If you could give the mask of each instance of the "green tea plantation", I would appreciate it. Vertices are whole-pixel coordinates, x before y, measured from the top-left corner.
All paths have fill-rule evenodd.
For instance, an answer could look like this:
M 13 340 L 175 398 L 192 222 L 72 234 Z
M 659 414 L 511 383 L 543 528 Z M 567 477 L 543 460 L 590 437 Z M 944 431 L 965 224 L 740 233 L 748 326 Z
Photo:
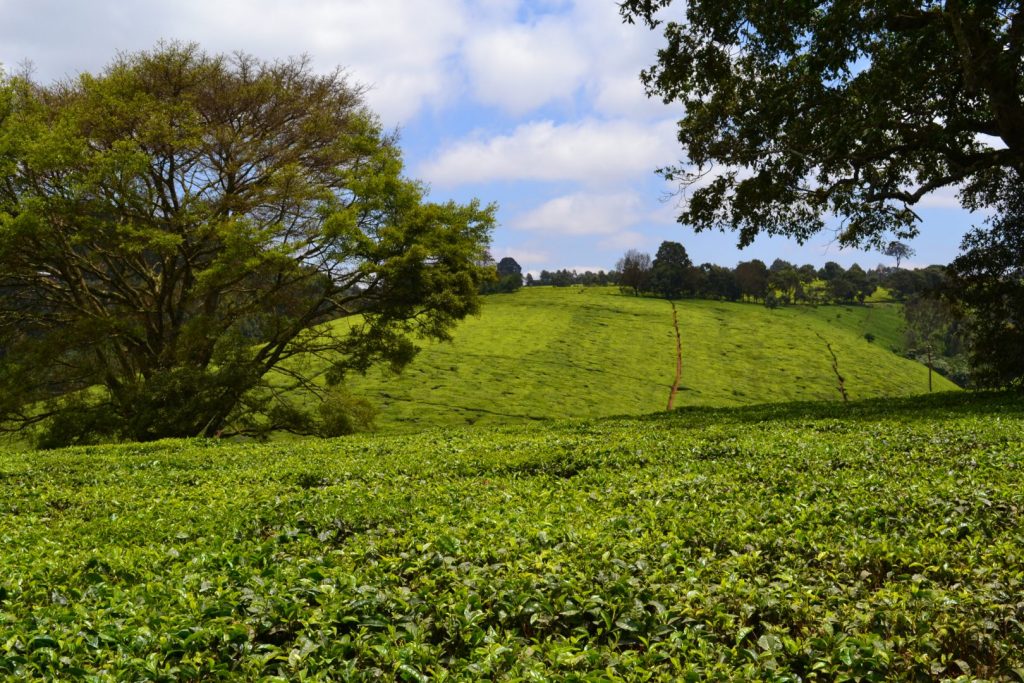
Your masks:
M 349 376 L 345 384 L 355 395 L 369 399 L 378 410 L 377 429 L 387 433 L 418 431 L 429 427 L 510 424 L 558 418 L 593 418 L 647 414 L 665 409 L 675 370 L 675 338 L 671 305 L 665 300 L 621 294 L 615 287 L 528 287 L 511 294 L 485 296 L 482 315 L 464 320 L 454 331 L 451 343 L 428 343 L 400 376 L 372 371 L 365 377 Z M 904 328 L 901 305 L 877 302 L 862 306 L 793 306 L 770 310 L 761 304 L 692 300 L 676 301 L 681 339 L 682 372 L 675 406 L 729 407 L 774 402 L 839 399 L 826 341 L 834 347 L 850 398 L 861 399 L 922 394 L 928 391 L 928 369 L 901 356 Z M 935 391 L 957 390 L 955 383 L 936 375 Z
M 927 398 L 792 404 L 728 409 L 693 408 L 642 418 L 424 432 L 413 435 L 262 444 L 178 441 L 30 453 L 0 452 L 0 677 L 9 680 L 161 681 L 262 680 L 613 681 L 620 680 L 911 681 L 1024 680 L 1024 403 L 1017 395 L 950 393 Z

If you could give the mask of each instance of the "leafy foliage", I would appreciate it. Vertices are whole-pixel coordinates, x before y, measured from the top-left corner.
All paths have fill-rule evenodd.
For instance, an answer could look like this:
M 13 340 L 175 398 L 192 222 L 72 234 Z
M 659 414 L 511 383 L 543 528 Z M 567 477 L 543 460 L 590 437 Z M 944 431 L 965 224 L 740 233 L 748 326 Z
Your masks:
M 915 296 L 904 303 L 904 316 L 907 322 L 906 345 L 909 352 L 924 361 L 929 368 L 929 391 L 931 391 L 931 373 L 938 360 L 956 356 L 959 350 L 959 332 L 953 312 L 947 302 L 935 296 Z
M 678 299 L 685 293 L 694 293 L 694 282 L 690 275 L 692 268 L 692 263 L 683 245 L 677 242 L 663 241 L 660 246 L 652 263 L 649 287 L 661 297 L 668 299 Z
M 68 443 L 102 436 L 142 440 L 273 427 L 268 416 L 286 412 L 265 389 L 264 375 L 294 355 L 333 351 L 332 379 L 379 362 L 399 369 L 416 353 L 411 335 L 444 340 L 454 322 L 477 310 L 481 259 L 493 221 L 492 207 L 426 203 L 424 187 L 403 177 L 398 147 L 363 104 L 361 92 L 339 72 L 316 76 L 305 59 L 266 63 L 249 56 L 209 56 L 193 45 L 174 44 L 120 57 L 102 73 L 44 87 L 21 77 L 0 81 L 0 351 L 0 425 L 13 430 L 41 422 L 48 426 L 43 440 Z M 357 314 L 360 322 L 338 337 L 324 321 Z M 295 374 L 295 386 L 320 395 L 309 377 Z
M 963 239 L 962 254 L 950 265 L 950 284 L 948 291 L 952 299 L 965 307 L 967 327 L 971 337 L 971 361 L 975 378 L 979 384 L 990 387 L 1011 386 L 1024 387 L 1024 193 L 1018 177 L 1016 182 L 999 189 L 999 212 L 992 220 L 988 229 L 976 228 Z
M 1019 2 L 1008 0 L 979 3 L 914 0 L 870 0 L 862 2 L 809 2 L 750 0 L 624 0 L 619 3 L 624 19 L 663 27 L 665 42 L 654 65 L 642 75 L 649 94 L 684 108 L 678 136 L 684 153 L 685 164 L 662 170 L 667 179 L 680 181 L 691 192 L 679 222 L 701 229 L 738 230 L 740 245 L 749 245 L 759 233 L 790 235 L 802 241 L 823 228 L 825 215 L 841 216 L 840 242 L 884 247 L 888 235 L 912 236 L 917 230 L 913 206 L 933 189 L 960 185 L 963 203 L 974 208 L 988 202 L 987 188 L 1024 166 L 1024 13 Z M 987 144 L 979 135 L 994 136 L 1001 144 Z
M 686 410 L 647 418 L 494 430 L 434 431 L 405 438 L 354 438 L 248 446 L 201 440 L 95 447 L 38 454 L 0 453 L 0 624 L 0 675 L 12 679 L 181 680 L 496 680 L 1015 680 L 1024 666 L 1022 606 L 1024 413 L 1017 396 L 948 394 L 900 401 L 777 405 L 735 410 Z
M 619 283 L 624 291 L 632 291 L 633 295 L 638 295 L 642 291 L 647 291 L 650 284 L 651 268 L 651 258 L 649 254 L 641 252 L 635 249 L 629 249 L 617 263 L 616 270 L 619 275 Z

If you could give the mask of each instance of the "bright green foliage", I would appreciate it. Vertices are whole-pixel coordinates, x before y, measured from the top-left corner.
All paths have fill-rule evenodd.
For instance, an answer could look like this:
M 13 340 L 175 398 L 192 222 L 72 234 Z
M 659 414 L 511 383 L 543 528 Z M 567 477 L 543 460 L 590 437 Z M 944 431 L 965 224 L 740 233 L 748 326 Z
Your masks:
M 772 310 L 748 304 L 730 304 L 710 302 L 683 302 L 679 307 L 683 352 L 683 374 L 676 405 L 735 405 L 800 400 L 839 400 L 829 352 L 818 336 L 824 337 L 835 351 L 851 399 L 924 393 L 928 387 L 928 370 L 923 365 L 897 356 L 889 350 L 900 343 L 889 341 L 893 326 L 899 328 L 898 308 L 890 306 L 853 306 L 787 307 Z M 943 378 L 935 378 L 936 391 L 955 390 L 955 384 Z M 876 340 L 868 343 L 863 336 L 870 331 Z
M 616 288 L 570 288 L 532 287 L 510 294 L 485 297 L 481 316 L 467 319 L 454 331 L 452 343 L 427 345 L 401 376 L 372 372 L 364 377 L 351 377 L 350 390 L 374 402 L 380 409 L 377 422 L 382 431 L 473 423 L 514 422 L 562 417 L 589 417 L 648 413 L 664 408 L 674 367 L 674 339 L 671 326 L 671 309 L 665 301 L 621 295 Z
M 920 399 L 768 406 L 735 410 L 687 410 L 641 419 L 494 429 L 436 431 L 400 438 L 363 438 L 254 446 L 202 441 L 176 441 L 0 456 L 0 676 L 15 680 L 410 680 L 707 680 L 766 681 L 1017 680 L 1024 671 L 1024 570 L 1024 405 L 1015 396 L 948 394 Z
M 670 305 L 662 300 L 621 295 L 616 288 L 562 288 L 532 287 L 511 295 L 485 296 L 482 316 L 467 319 L 454 331 L 452 343 L 428 344 L 400 377 L 375 372 L 349 379 L 349 390 L 373 402 L 380 410 L 377 422 L 382 431 L 406 430 L 428 426 L 521 421 L 563 417 L 592 417 L 648 413 L 664 409 L 675 371 L 675 342 Z M 903 349 L 903 323 L 898 305 L 791 307 L 769 311 L 761 305 L 691 300 L 677 302 L 683 348 L 683 374 L 676 405 L 729 406 L 792 400 L 837 399 L 829 352 L 815 334 L 824 335 L 835 348 L 852 398 L 865 398 L 928 392 L 927 368 L 893 353 Z M 955 390 L 954 384 L 936 376 L 936 391 Z M 863 339 L 868 331 L 875 336 L 873 344 Z
M 267 63 L 246 55 L 210 56 L 192 45 L 166 44 L 150 52 L 122 55 L 101 73 L 45 87 L 20 77 L 0 80 L 0 431 L 44 424 L 43 444 L 79 443 L 116 438 L 139 440 L 277 428 L 309 430 L 317 411 L 301 413 L 262 388 L 266 373 L 294 355 L 332 353 L 331 379 L 380 361 L 399 368 L 415 355 L 415 336 L 444 340 L 454 322 L 477 310 L 482 258 L 493 221 L 493 207 L 427 203 L 423 186 L 403 177 L 400 152 L 341 71 L 318 76 L 304 58 Z M 361 323 L 337 337 L 322 322 L 358 313 Z M 307 376 L 291 375 L 293 386 L 323 398 Z

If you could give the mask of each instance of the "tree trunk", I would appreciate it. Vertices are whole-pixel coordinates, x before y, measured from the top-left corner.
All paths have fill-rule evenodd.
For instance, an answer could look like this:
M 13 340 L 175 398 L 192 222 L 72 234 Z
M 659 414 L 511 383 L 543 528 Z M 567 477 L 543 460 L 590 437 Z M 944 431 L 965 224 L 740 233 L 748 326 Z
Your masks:
M 931 393 L 933 389 L 932 383 L 933 363 L 932 354 L 932 350 L 930 346 L 927 351 L 928 364 L 928 368 L 929 372 L 928 379 L 929 393 Z

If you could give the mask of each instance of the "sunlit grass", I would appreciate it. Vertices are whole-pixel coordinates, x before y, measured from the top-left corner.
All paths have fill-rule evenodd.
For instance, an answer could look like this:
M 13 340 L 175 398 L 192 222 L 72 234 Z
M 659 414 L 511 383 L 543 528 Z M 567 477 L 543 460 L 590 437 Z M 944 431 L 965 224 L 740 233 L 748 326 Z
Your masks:
M 403 374 L 396 376 L 378 371 L 349 380 L 349 390 L 372 401 L 380 410 L 378 425 L 382 431 L 418 429 L 426 426 L 508 422 L 567 417 L 594 417 L 649 413 L 665 409 L 674 371 L 674 340 L 670 305 L 664 300 L 623 295 L 616 288 L 540 287 L 486 297 L 483 313 L 460 324 L 451 343 L 428 344 Z M 685 300 L 678 303 L 683 349 L 683 375 L 676 405 L 730 406 L 793 400 L 841 400 L 824 339 L 835 349 L 850 398 L 910 395 L 927 392 L 927 368 L 893 353 L 902 347 L 902 318 L 896 305 L 789 307 L 770 310 L 759 304 Z M 934 387 L 939 391 L 957 388 L 940 377 Z

